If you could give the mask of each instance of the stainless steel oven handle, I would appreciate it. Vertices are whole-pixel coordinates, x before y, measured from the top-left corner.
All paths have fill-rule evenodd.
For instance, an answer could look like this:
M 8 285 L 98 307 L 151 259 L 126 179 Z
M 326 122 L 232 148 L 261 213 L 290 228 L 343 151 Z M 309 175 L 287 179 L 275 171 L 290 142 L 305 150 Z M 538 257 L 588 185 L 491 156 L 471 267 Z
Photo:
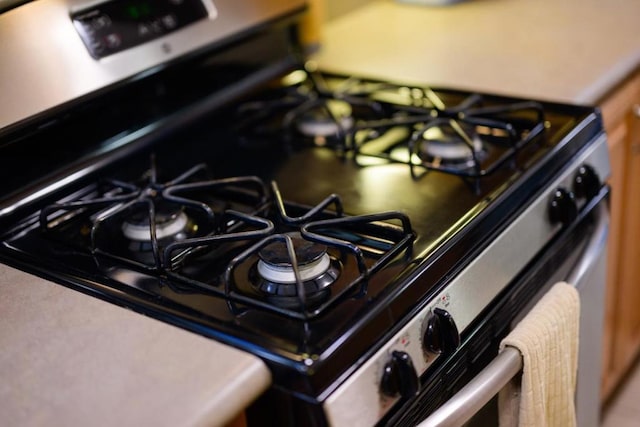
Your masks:
M 485 405 L 514 377 L 522 370 L 522 360 L 519 350 L 507 346 L 490 364 L 448 401 L 420 423 L 417 427 L 432 427 L 459 426 L 468 421 Z M 567 282 L 576 286 L 588 272 L 591 266 L 600 255 L 603 247 L 606 243 L 608 232 L 608 211 L 606 203 L 602 202 L 595 209 L 596 223 L 595 229 L 587 245 L 580 258 L 567 277 Z
M 520 352 L 512 347 L 506 347 L 489 365 L 472 380 L 468 383 L 454 396 L 419 424 L 418 427 L 457 427 L 468 421 L 488 402 L 514 377 L 522 370 L 522 358 Z

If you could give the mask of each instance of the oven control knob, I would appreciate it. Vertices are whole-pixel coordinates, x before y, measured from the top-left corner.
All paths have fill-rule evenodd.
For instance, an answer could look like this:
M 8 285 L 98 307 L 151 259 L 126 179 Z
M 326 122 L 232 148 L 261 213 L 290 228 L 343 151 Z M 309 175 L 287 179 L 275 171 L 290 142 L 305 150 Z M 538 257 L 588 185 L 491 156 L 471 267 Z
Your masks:
M 590 165 L 582 165 L 575 174 L 573 185 L 573 189 L 576 196 L 582 198 L 589 200 L 596 196 L 599 192 L 601 187 L 601 182 L 595 170 Z
M 390 397 L 394 397 L 401 396 L 405 398 L 415 396 L 419 390 L 419 379 L 411 358 L 408 353 L 401 351 L 393 351 L 391 358 L 384 366 L 383 374 L 380 385 L 380 389 L 382 393 Z
M 577 217 L 578 209 L 573 193 L 563 188 L 557 188 L 549 206 L 549 219 L 553 224 L 560 223 L 563 225 L 568 225 Z
M 438 354 L 449 354 L 455 351 L 460 344 L 460 336 L 457 327 L 453 318 L 449 312 L 439 307 L 434 307 L 426 321 L 423 336 L 423 348 L 427 351 Z

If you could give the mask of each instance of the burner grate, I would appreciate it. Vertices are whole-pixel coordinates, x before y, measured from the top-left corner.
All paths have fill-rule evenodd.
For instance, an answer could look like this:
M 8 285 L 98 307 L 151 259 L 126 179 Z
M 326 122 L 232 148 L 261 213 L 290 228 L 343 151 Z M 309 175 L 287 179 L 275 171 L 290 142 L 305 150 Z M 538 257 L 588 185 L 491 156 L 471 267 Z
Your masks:
M 514 159 L 520 150 L 529 144 L 544 130 L 546 125 L 542 105 L 536 102 L 523 102 L 495 105 L 486 105 L 483 96 L 472 94 L 455 107 L 445 107 L 434 92 L 424 92 L 435 106 L 426 114 L 393 117 L 383 120 L 360 123 L 352 132 L 354 141 L 356 162 L 362 166 L 378 164 L 377 159 L 387 162 L 402 163 L 409 165 L 411 176 L 415 179 L 422 177 L 427 171 L 437 171 L 473 179 L 479 184 L 479 179 L 492 173 Z M 444 155 L 426 156 L 422 154 L 423 145 L 431 142 L 425 135 L 434 130 L 450 138 L 434 138 L 434 142 L 443 147 L 466 153 L 464 162 L 450 161 Z M 394 132 L 396 136 L 385 138 L 390 132 Z
M 257 235 L 266 235 L 272 232 L 273 223 L 257 215 L 264 210 L 268 200 L 267 188 L 260 179 L 252 176 L 223 179 L 211 179 L 201 180 L 201 175 L 207 175 L 207 167 L 202 164 L 195 166 L 174 179 L 166 182 L 159 182 L 155 162 L 152 157 L 152 165 L 140 183 L 129 183 L 111 179 L 105 181 L 107 189 L 78 200 L 67 201 L 46 206 L 40 213 L 40 227 L 46 233 L 64 241 L 82 246 L 95 256 L 104 257 L 148 271 L 162 272 L 198 250 L 199 244 L 204 242 L 245 239 Z M 242 206 L 249 212 L 240 212 L 232 207 Z M 70 229 L 77 239 L 65 237 Z M 242 231 L 234 232 L 241 222 L 244 226 Z M 178 254 L 178 249 L 191 248 Z
M 261 141 L 287 150 L 300 145 L 332 149 L 339 156 L 353 160 L 358 166 L 367 167 L 390 163 L 406 164 L 412 178 L 417 180 L 431 170 L 454 175 L 473 182 L 477 194 L 482 178 L 504 167 L 517 167 L 515 159 L 519 151 L 533 142 L 547 127 L 541 103 L 515 101 L 475 94 L 464 94 L 452 91 L 398 85 L 353 78 L 340 78 L 308 70 L 297 70 L 284 79 L 284 86 L 263 99 L 245 102 L 238 108 L 239 124 L 236 129 L 242 141 Z M 440 139 L 424 136 L 435 133 L 448 136 Z M 443 153 L 436 155 L 425 155 L 425 151 Z M 445 153 L 457 153 L 451 160 Z M 438 144 L 436 150 L 424 146 Z
M 195 274 L 188 275 L 182 270 L 178 269 L 167 272 L 169 278 L 191 285 L 208 293 L 225 297 L 230 310 L 237 315 L 253 309 L 264 310 L 294 319 L 307 321 L 320 316 L 347 298 L 361 298 L 367 295 L 367 279 L 402 253 L 410 253 L 414 236 L 408 217 L 398 212 L 387 212 L 369 215 L 343 216 L 341 210 L 341 201 L 337 195 L 331 195 L 316 206 L 295 217 L 287 214 L 284 202 L 276 184 L 272 183 L 275 203 L 278 208 L 278 221 L 281 226 L 276 232 L 260 239 L 255 239 L 251 246 L 242 250 L 229 261 L 221 278 Z M 273 244 L 282 244 L 295 280 L 288 289 L 295 288 L 295 293 L 284 303 L 280 304 L 258 292 L 248 279 L 255 270 L 262 250 Z M 340 273 L 333 271 L 335 283 L 324 285 L 322 298 L 308 297 L 307 287 L 314 286 L 303 280 L 291 230 L 295 230 L 301 239 L 325 245 L 331 258 L 331 264 L 340 266 Z M 326 208 L 333 204 L 337 209 L 329 213 Z
M 317 318 L 346 299 L 367 297 L 368 280 L 384 266 L 403 254 L 410 255 L 414 235 L 407 215 L 392 211 L 369 215 L 344 216 L 341 198 L 333 193 L 311 208 L 286 203 L 276 183 L 272 182 L 270 190 L 259 178 L 252 176 L 218 179 L 201 179 L 207 168 L 200 164 L 168 182 L 159 182 L 153 157 L 152 165 L 139 184 L 108 179 L 106 191 L 90 191 L 88 196 L 46 206 L 40 213 L 40 227 L 46 234 L 66 243 L 79 244 L 105 273 L 125 267 L 156 279 L 156 284 L 144 288 L 166 287 L 180 294 L 200 293 L 223 299 L 230 313 L 237 317 L 250 310 L 257 310 L 304 321 Z M 277 257 L 272 257 L 271 274 L 259 282 L 261 251 L 264 264 L 264 250 L 276 244 Z M 85 239 L 65 241 L 69 230 Z M 301 247 L 314 249 L 305 254 Z
M 342 155 L 352 151 L 350 132 L 360 121 L 385 118 L 392 113 L 387 103 L 374 101 L 370 94 L 393 85 L 382 83 L 365 85 L 361 79 L 348 79 L 343 81 L 336 87 L 331 87 L 321 73 L 307 70 L 299 70 L 292 73 L 283 80 L 284 86 L 277 89 L 263 99 L 245 102 L 237 108 L 237 114 L 239 123 L 236 127 L 245 143 L 258 145 L 262 142 L 283 144 L 283 148 L 292 149 L 301 146 L 312 146 L 329 147 Z

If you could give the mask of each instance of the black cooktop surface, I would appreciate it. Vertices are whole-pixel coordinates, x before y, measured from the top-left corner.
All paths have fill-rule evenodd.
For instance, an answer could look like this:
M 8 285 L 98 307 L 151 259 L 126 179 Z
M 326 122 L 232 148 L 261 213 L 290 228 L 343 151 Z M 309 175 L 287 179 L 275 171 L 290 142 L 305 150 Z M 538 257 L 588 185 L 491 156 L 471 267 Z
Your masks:
M 399 322 L 480 251 L 546 182 L 601 128 L 592 109 L 534 102 L 446 90 L 435 90 L 297 70 L 182 130 L 162 137 L 133 155 L 109 165 L 72 184 L 54 200 L 47 201 L 15 223 L 3 238 L 5 259 L 86 292 L 254 352 L 273 364 L 274 375 L 285 377 L 301 392 L 313 392 L 332 381 L 398 326 Z

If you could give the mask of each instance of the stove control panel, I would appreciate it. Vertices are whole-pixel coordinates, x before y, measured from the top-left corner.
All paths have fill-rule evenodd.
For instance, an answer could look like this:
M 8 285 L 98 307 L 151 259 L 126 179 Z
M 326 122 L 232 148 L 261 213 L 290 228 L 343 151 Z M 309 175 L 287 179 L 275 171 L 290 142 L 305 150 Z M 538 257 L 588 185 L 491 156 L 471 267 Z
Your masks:
M 112 0 L 82 11 L 74 13 L 71 17 L 75 27 L 86 47 L 94 58 L 98 59 L 161 37 L 195 22 L 209 17 L 209 12 L 201 0 Z

